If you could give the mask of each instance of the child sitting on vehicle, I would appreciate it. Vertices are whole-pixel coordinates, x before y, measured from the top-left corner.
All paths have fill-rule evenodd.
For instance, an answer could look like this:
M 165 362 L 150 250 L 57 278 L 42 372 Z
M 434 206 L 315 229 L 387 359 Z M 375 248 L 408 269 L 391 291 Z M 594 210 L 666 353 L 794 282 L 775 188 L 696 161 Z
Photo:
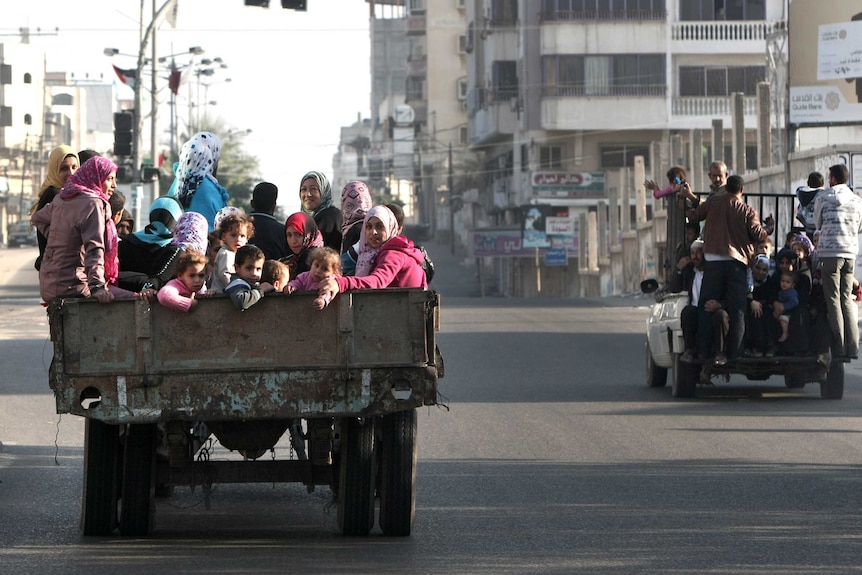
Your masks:
M 265 260 L 260 281 L 271 284 L 276 292 L 282 292 L 286 287 L 290 279 L 290 275 L 289 266 L 278 260 L 271 259 Z
M 799 295 L 795 288 L 796 284 L 796 274 L 791 271 L 782 271 L 780 279 L 780 290 L 778 294 L 778 301 L 784 306 L 782 311 L 777 310 L 773 313 L 778 319 L 781 325 L 782 333 L 778 340 L 781 344 L 788 339 L 788 333 L 790 317 L 790 313 L 799 305 Z
M 207 261 L 206 256 L 196 250 L 186 249 L 181 252 L 177 259 L 176 270 L 176 276 L 165 284 L 157 293 L 158 302 L 165 307 L 179 311 L 186 312 L 191 311 L 197 304 L 197 297 L 205 295 L 206 291 L 205 281 Z
M 334 249 L 326 247 L 313 248 L 310 257 L 311 270 L 300 273 L 296 278 L 288 282 L 287 293 L 307 291 L 317 292 L 321 282 L 341 275 L 341 266 L 342 258 Z M 330 302 L 334 294 L 330 292 L 320 293 L 313 303 L 313 307 L 318 310 L 324 309 Z
M 260 300 L 264 294 L 273 291 L 273 285 L 265 282 L 260 283 L 265 257 L 261 249 L 251 243 L 239 248 L 235 254 L 235 261 L 236 271 L 231 282 L 227 286 L 224 291 L 231 299 L 238 309 L 245 310 L 249 308 Z
M 253 225 L 243 213 L 233 213 L 221 219 L 219 226 L 219 238 L 222 244 L 216 256 L 210 290 L 214 293 L 224 292 L 233 275 L 236 271 L 235 264 L 235 256 L 238 249 L 246 245 L 249 238 L 253 236 L 254 230 Z
M 751 270 L 753 281 L 753 288 L 750 298 L 746 323 L 745 338 L 746 342 L 745 355 L 749 357 L 762 357 L 768 349 L 773 355 L 776 329 L 775 319 L 770 311 L 774 302 L 777 298 L 777 284 L 770 280 L 770 259 L 764 254 L 758 254 L 755 258 Z

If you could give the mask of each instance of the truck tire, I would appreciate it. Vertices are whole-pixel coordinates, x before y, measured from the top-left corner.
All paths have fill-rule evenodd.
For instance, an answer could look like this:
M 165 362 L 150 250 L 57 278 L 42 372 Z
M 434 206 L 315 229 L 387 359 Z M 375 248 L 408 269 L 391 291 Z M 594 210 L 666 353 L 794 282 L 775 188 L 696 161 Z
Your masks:
M 374 427 L 372 418 L 362 422 L 355 418 L 346 418 L 341 420 L 341 448 L 339 472 L 337 519 L 339 528 L 344 535 L 359 536 L 367 535 L 373 527 L 375 498 L 375 469 L 373 440 L 374 436 Z
M 674 354 L 673 359 L 673 372 L 672 395 L 675 398 L 693 398 L 696 394 L 696 387 L 700 369 L 700 365 L 680 361 L 680 354 Z
M 125 441 L 119 523 L 120 533 L 125 536 L 140 536 L 149 534 L 153 527 L 154 511 L 156 428 L 156 424 L 135 424 L 128 426 Z
M 417 434 L 417 418 L 415 408 L 386 415 L 381 418 L 381 427 L 379 453 L 381 458 L 380 507 L 379 524 L 385 536 L 410 536 L 415 517 L 416 492 Z
M 843 361 L 832 361 L 826 376 L 826 380 L 820 382 L 820 394 L 823 399 L 843 399 L 844 381 L 845 367 Z
M 117 510 L 118 494 L 117 469 L 119 457 L 119 427 L 88 418 L 85 424 L 84 455 L 84 467 L 81 525 L 83 536 L 107 536 L 113 532 L 117 524 Z
M 652 356 L 649 341 L 645 343 L 647 384 L 650 387 L 664 387 L 667 382 L 667 368 L 657 366 L 654 361 Z

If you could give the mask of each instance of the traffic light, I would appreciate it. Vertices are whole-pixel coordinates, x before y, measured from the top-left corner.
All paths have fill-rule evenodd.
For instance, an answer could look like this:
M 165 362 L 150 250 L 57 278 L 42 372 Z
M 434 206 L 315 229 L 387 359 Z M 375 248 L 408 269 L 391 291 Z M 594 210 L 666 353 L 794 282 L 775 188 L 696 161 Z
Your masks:
M 307 0 L 281 0 L 282 8 L 285 9 L 290 9 L 298 11 L 306 11 L 307 7 Z
M 132 156 L 134 114 L 131 110 L 114 113 L 114 133 L 113 154 L 118 157 Z

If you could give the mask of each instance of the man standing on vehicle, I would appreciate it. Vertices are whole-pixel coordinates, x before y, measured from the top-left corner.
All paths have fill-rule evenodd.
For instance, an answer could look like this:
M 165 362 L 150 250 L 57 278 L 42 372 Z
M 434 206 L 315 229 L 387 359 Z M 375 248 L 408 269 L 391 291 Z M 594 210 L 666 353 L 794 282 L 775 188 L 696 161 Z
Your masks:
M 255 235 L 247 242 L 258 246 L 263 252 L 266 259 L 273 259 L 277 260 L 287 256 L 289 252 L 286 242 L 284 223 L 275 218 L 274 214 L 277 206 L 278 189 L 276 185 L 268 182 L 261 182 L 255 186 L 252 194 L 251 205 L 252 211 L 249 215 L 253 220 Z
M 715 312 L 708 309 L 704 304 L 713 300 L 726 303 L 726 310 L 730 319 L 730 330 L 725 353 L 719 352 L 715 354 L 715 365 L 724 365 L 728 359 L 736 359 L 741 355 L 744 332 L 744 321 L 747 304 L 748 284 L 747 277 L 749 258 L 753 256 L 755 244 L 768 238 L 774 224 L 770 215 L 762 226 L 758 213 L 742 200 L 744 181 L 742 177 L 735 175 L 729 177 L 725 185 L 726 193 L 713 193 L 707 200 L 688 212 L 688 217 L 695 221 L 708 220 L 709 233 L 704 235 L 704 252 L 705 262 L 703 283 L 699 299 L 698 340 L 699 355 L 704 359 L 712 348 L 712 316 Z
M 820 192 L 815 199 L 814 214 L 815 226 L 820 233 L 817 251 L 822 263 L 821 274 L 827 317 L 832 334 L 832 356 L 857 358 L 859 347 L 858 310 L 856 302 L 851 298 L 855 264 L 859 245 L 858 234 L 862 233 L 862 200 L 847 184 L 849 169 L 844 165 L 839 164 L 829 167 L 829 187 Z

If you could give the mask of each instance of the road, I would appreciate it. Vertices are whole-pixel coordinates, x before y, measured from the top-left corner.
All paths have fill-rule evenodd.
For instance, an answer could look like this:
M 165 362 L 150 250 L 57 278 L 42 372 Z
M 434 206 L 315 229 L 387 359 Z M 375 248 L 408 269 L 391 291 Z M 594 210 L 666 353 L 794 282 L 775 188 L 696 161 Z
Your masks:
M 643 330 L 649 299 L 621 298 L 602 301 L 517 300 L 463 297 L 471 271 L 437 257 L 436 287 L 444 294 L 439 344 L 447 364 L 440 389 L 449 407 L 420 410 L 417 519 L 411 538 L 384 538 L 377 529 L 368 538 L 346 538 L 337 534 L 335 513 L 327 488 L 307 494 L 301 485 L 217 485 L 207 510 L 200 491 L 179 490 L 157 504 L 155 532 L 148 538 L 83 538 L 79 533 L 83 424 L 77 417 L 56 415 L 46 376 L 51 353 L 44 311 L 38 304 L 32 249 L 0 251 L 0 361 L 4 367 L 0 388 L 0 574 L 205 573 L 627 574 L 710 573 L 750 575 L 862 573 L 862 419 L 862 373 L 855 363 L 848 368 L 843 401 L 821 400 L 816 386 L 787 391 L 779 379 L 755 383 L 735 379 L 693 400 L 672 400 L 669 388 L 649 389 L 644 383 Z

